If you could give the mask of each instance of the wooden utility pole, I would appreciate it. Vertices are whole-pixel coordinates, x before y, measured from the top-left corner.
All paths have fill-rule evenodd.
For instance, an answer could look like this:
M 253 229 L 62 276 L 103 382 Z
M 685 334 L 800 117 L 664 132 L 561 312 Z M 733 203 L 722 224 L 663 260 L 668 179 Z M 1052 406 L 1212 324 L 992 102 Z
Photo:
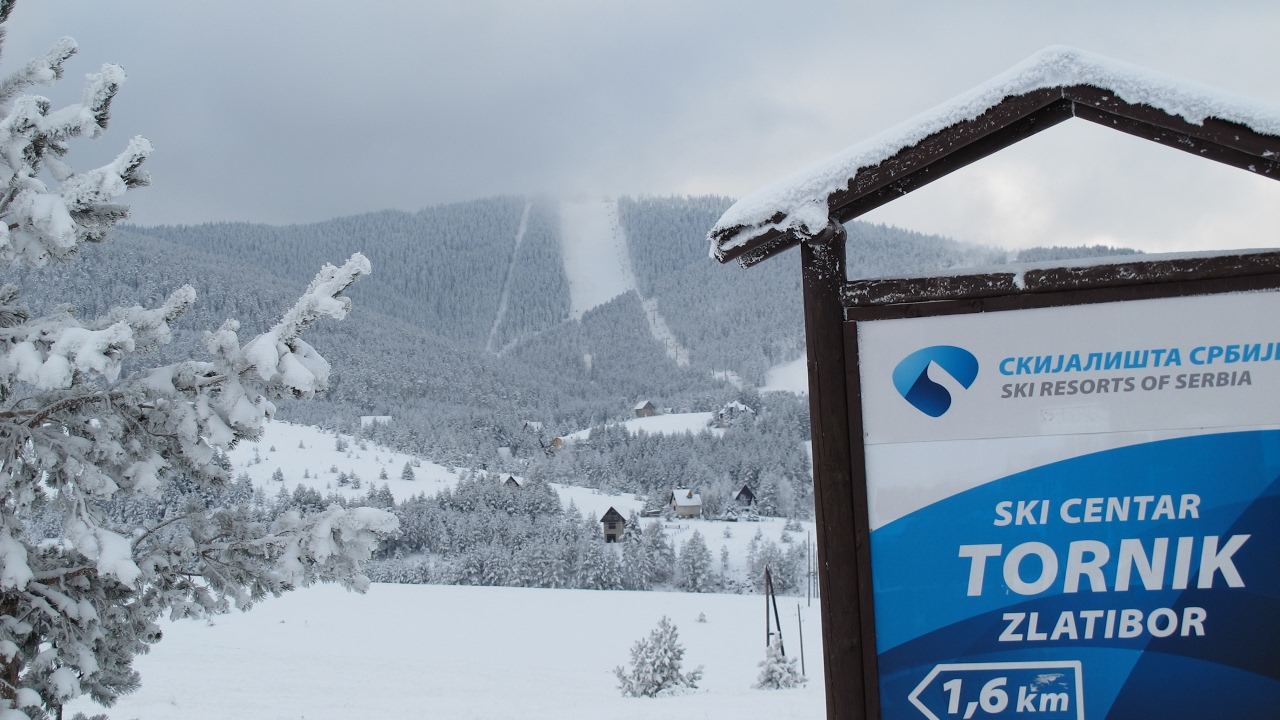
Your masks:
M 800 646 L 801 674 L 807 676 L 805 668 L 805 662 L 803 636 L 803 628 L 800 603 L 797 603 L 797 613 L 798 631 Z

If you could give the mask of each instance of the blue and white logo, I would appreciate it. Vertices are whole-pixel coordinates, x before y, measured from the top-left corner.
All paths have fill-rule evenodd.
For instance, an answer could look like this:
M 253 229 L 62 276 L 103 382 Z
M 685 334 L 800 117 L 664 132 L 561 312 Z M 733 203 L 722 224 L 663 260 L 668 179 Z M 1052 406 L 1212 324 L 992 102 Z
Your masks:
M 939 366 L 967 390 L 976 379 L 979 369 L 977 358 L 968 351 L 956 346 L 941 345 L 928 347 L 914 352 L 902 360 L 893 370 L 893 384 L 904 399 L 920 411 L 932 417 L 940 417 L 951 407 L 952 399 L 946 388 L 928 378 L 928 369 L 931 363 Z

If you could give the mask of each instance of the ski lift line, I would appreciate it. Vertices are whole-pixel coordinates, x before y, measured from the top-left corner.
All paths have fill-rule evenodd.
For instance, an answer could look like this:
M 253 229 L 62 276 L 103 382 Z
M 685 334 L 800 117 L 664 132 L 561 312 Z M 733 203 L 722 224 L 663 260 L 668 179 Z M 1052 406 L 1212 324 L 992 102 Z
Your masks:
M 494 352 L 493 348 L 496 340 L 498 331 L 507 310 L 510 292 L 510 288 L 515 270 L 521 244 L 526 233 L 528 220 L 532 206 L 532 201 L 527 201 L 523 210 L 514 242 L 514 246 L 504 282 L 503 288 L 493 324 L 490 331 L 485 348 L 486 352 Z

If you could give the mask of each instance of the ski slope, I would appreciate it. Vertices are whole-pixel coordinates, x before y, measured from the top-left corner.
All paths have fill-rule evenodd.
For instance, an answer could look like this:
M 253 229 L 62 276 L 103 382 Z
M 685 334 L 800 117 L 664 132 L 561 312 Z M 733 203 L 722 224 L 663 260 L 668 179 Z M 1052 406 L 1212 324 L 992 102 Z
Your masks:
M 562 254 L 571 297 L 570 318 L 579 321 L 584 313 L 626 292 L 633 291 L 639 293 L 633 272 L 625 234 L 619 222 L 616 201 L 601 199 L 562 201 L 560 207 Z M 681 367 L 688 366 L 690 361 L 689 351 L 682 346 L 659 312 L 657 298 L 641 299 L 651 336 L 662 345 L 667 356 Z
M 584 313 L 636 287 L 625 237 L 618 222 L 616 201 L 597 199 L 591 200 L 561 201 L 560 208 L 562 254 L 570 292 L 570 318 L 579 321 Z
M 802 610 L 808 685 L 793 690 L 765 691 L 752 689 L 764 651 L 763 596 L 451 586 L 374 584 L 364 596 L 329 585 L 303 589 L 267 601 L 246 613 L 234 612 L 208 623 L 194 621 L 162 622 L 163 640 L 134 663 L 142 676 L 141 690 L 122 698 L 110 712 L 112 718 L 214 720 L 401 718 L 596 720 L 734 718 L 738 720 L 784 720 L 825 716 L 818 603 Z M 686 696 L 655 698 L 622 698 L 611 669 L 628 661 L 630 645 L 650 631 L 664 614 L 673 620 L 685 649 L 684 669 L 705 666 L 700 689 Z M 779 597 L 787 655 L 798 655 L 797 601 Z M 67 706 L 65 716 L 103 712 L 93 701 L 83 697 Z M 706 623 L 694 621 L 703 612 Z

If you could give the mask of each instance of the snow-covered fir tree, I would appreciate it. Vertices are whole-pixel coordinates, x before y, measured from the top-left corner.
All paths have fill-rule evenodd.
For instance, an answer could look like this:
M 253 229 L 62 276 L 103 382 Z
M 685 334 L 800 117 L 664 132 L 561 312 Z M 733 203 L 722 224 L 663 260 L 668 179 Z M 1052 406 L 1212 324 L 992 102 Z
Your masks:
M 696 688 L 703 674 L 701 666 L 688 673 L 683 673 L 682 664 L 684 649 L 678 641 L 677 627 L 664 615 L 648 637 L 637 641 L 631 650 L 630 668 L 616 667 L 614 671 L 624 696 L 639 697 L 656 697 Z
M 651 584 L 662 584 L 671 580 L 675 570 L 675 553 L 671 544 L 668 540 L 662 522 L 654 520 L 644 527 L 642 540 L 645 548 L 644 556 L 645 560 L 645 575 Z
M 414 481 L 416 478 L 412 466 L 410 462 L 406 462 L 401 473 L 400 479 L 404 481 Z
M 712 568 L 712 557 L 701 534 L 695 530 L 687 541 L 682 545 L 678 563 L 678 585 L 681 589 L 692 592 L 711 592 L 715 586 Z
M 242 344 L 234 319 L 203 337 L 208 358 L 147 367 L 144 354 L 172 340 L 174 324 L 197 299 L 191 286 L 176 288 L 159 307 L 118 307 L 90 320 L 77 318 L 69 304 L 37 317 L 22 305 L 19 287 L 0 287 L 0 674 L 0 714 L 7 719 L 47 717 L 83 693 L 108 706 L 140 683 L 131 661 L 160 639 L 160 617 L 195 617 L 249 607 L 268 596 L 326 580 L 362 591 L 368 582 L 359 569 L 381 539 L 397 529 L 395 515 L 375 509 L 332 506 L 265 518 L 251 506 L 252 492 L 238 493 L 219 455 L 238 440 L 259 437 L 277 398 L 306 399 L 327 387 L 330 366 L 299 334 L 322 317 L 343 319 L 351 306 L 343 292 L 371 268 L 358 253 L 341 267 L 325 266 L 300 298 L 268 331 Z M 88 76 L 81 102 L 57 110 L 46 97 L 22 93 L 33 85 L 57 82 L 78 45 L 67 37 L 0 82 L 0 262 L 36 265 L 73 260 L 81 243 L 100 243 L 129 210 L 120 200 L 127 190 L 149 184 L 142 164 L 153 148 L 145 138 L 135 136 L 114 160 L 96 169 L 77 171 L 65 160 L 72 138 L 98 138 L 107 126 L 112 102 L 126 77 L 119 66 L 108 64 Z M 163 518 L 122 512 L 129 503 L 166 497 Z M 0 24 L 8 20 L 15 0 L 0 0 Z
M 767 647 L 765 659 L 758 664 L 761 670 L 755 685 L 756 689 L 782 689 L 796 687 L 808 681 L 800 672 L 795 657 L 787 658 L 783 653 L 780 640 L 775 637 Z

